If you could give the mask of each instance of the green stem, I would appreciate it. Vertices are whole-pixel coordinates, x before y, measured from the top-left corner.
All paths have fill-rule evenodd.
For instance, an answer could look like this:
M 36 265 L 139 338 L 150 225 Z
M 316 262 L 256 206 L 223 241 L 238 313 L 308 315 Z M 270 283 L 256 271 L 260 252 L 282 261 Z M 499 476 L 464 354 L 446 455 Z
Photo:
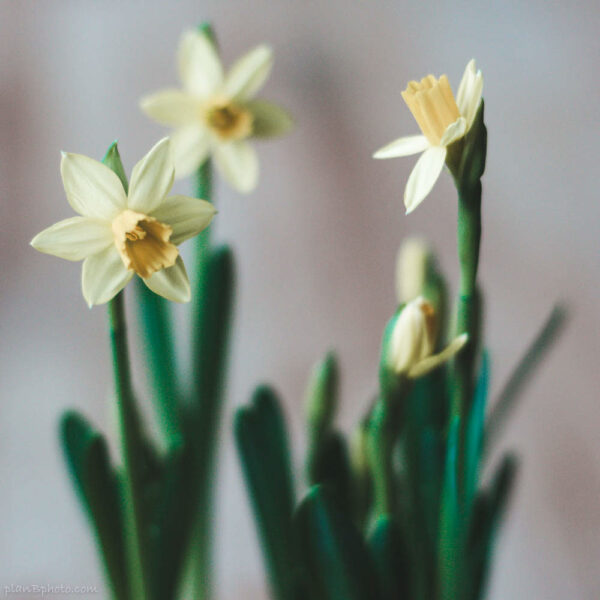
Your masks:
M 121 291 L 108 305 L 109 326 L 112 354 L 115 391 L 119 420 L 121 449 L 123 465 L 124 505 L 127 546 L 131 587 L 131 597 L 141 600 L 148 598 L 148 544 L 144 534 L 145 527 L 143 505 L 141 448 L 137 442 L 139 438 L 139 424 L 132 387 L 127 342 L 124 303 L 124 295 Z
M 459 185 L 457 242 L 460 267 L 460 293 L 457 306 L 456 335 L 467 333 L 469 337 L 468 343 L 454 360 L 451 417 L 460 417 L 460 427 L 458 461 L 458 477 L 459 497 L 463 498 L 464 486 L 464 457 L 466 428 L 475 388 L 475 370 L 480 333 L 481 298 L 477 288 L 477 273 L 479 260 L 481 233 L 481 184 L 478 180 L 475 186 L 466 188 Z
M 198 474 L 199 478 L 198 507 L 193 528 L 191 552 L 191 582 L 194 600 L 208 600 L 212 595 L 212 582 L 211 578 L 212 566 L 212 476 L 216 459 L 217 435 L 202 424 L 209 425 L 212 429 L 218 426 L 213 415 L 205 415 L 213 406 L 213 399 L 206 396 L 199 383 L 199 377 L 195 373 L 194 384 L 194 401 L 200 403 L 200 411 L 203 415 L 198 421 L 198 425 L 202 427 L 204 439 L 198 444 Z M 211 227 L 207 227 L 197 238 L 195 249 L 196 256 L 195 311 L 193 318 L 193 336 L 192 363 L 194 371 L 204 358 L 202 354 L 205 347 L 200 336 L 204 329 L 205 312 L 208 308 L 205 300 L 207 289 L 207 274 L 211 249 Z M 212 165 L 209 158 L 196 172 L 196 197 L 212 203 Z M 211 421 L 206 424 L 206 417 Z

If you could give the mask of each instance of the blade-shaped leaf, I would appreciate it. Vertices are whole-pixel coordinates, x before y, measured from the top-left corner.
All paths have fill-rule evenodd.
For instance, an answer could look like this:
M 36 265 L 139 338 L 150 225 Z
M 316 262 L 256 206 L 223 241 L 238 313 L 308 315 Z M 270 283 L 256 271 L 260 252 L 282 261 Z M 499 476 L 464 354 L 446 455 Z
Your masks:
M 411 569 L 406 540 L 397 524 L 388 516 L 383 516 L 378 518 L 369 539 L 369 544 L 380 586 L 382 600 L 408 600 L 411 588 Z
M 106 443 L 102 435 L 91 427 L 85 418 L 76 412 L 67 412 L 61 417 L 60 434 L 63 449 L 68 466 L 79 495 L 92 522 L 113 593 L 120 600 L 129 598 L 126 558 L 123 534 L 123 519 L 121 511 L 121 499 L 117 475 L 111 467 Z
M 239 408 L 235 415 L 234 428 L 238 452 L 260 535 L 265 560 L 274 594 L 280 600 L 296 599 L 296 585 L 294 572 L 295 558 L 292 538 L 292 515 L 294 499 L 287 435 L 278 399 L 274 392 L 268 387 L 260 387 L 255 391 L 250 405 Z
M 325 486 L 314 486 L 300 505 L 295 518 L 295 530 L 299 546 L 300 559 L 306 575 L 306 579 L 310 593 L 306 596 L 316 600 L 378 600 L 380 597 L 373 563 L 362 537 L 345 511 L 340 511 L 335 501 L 327 491 Z

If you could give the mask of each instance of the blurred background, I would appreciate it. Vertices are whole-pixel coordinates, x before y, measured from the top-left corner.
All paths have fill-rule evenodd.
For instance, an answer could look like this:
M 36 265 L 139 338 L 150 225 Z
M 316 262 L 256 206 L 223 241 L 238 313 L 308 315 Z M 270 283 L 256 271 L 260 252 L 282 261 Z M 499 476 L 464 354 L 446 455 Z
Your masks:
M 491 581 L 491 600 L 600 598 L 600 393 L 600 208 L 598 189 L 600 11 L 596 2 L 415 2 L 154 1 L 0 1 L 0 11 L 0 589 L 9 584 L 103 584 L 93 541 L 68 479 L 57 440 L 57 422 L 62 409 L 76 406 L 106 431 L 113 427 L 108 400 L 109 359 L 103 306 L 88 310 L 80 293 L 80 266 L 34 252 L 27 244 L 35 233 L 72 213 L 65 200 L 59 172 L 60 149 L 100 158 L 116 137 L 127 170 L 166 132 L 141 114 L 136 105 L 141 94 L 177 84 L 175 53 L 180 32 L 208 19 L 214 23 L 226 65 L 258 42 L 269 42 L 275 50 L 276 64 L 262 96 L 287 106 L 298 124 L 292 136 L 260 145 L 261 173 L 259 188 L 246 198 L 217 183 L 216 237 L 233 243 L 237 257 L 238 291 L 231 372 L 219 474 L 216 574 L 219 599 L 267 599 L 260 553 L 232 443 L 230 419 L 234 407 L 246 401 L 255 384 L 269 381 L 283 394 L 301 483 L 302 393 L 312 363 L 332 347 L 338 351 L 343 371 L 341 426 L 347 431 L 362 413 L 374 388 L 380 334 L 394 307 L 394 266 L 397 247 L 406 235 L 420 234 L 432 240 L 448 278 L 456 283 L 455 193 L 447 173 L 415 214 L 405 218 L 401 198 L 414 158 L 374 162 L 372 152 L 396 137 L 418 131 L 400 96 L 408 80 L 446 72 L 455 90 L 467 61 L 474 56 L 483 72 L 489 142 L 484 189 L 484 233 L 480 274 L 486 294 L 485 332 L 492 355 L 493 389 L 497 392 L 557 299 L 568 303 L 571 315 L 567 330 L 538 373 L 499 445 L 517 450 L 523 462 L 520 480 L 500 542 Z M 182 182 L 179 191 L 190 192 L 190 181 Z

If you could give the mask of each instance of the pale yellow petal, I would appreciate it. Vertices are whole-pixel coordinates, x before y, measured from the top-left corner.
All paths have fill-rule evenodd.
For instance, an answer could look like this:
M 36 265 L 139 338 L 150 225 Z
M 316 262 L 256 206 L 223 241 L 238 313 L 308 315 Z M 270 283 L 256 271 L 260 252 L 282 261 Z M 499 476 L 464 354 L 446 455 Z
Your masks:
M 152 215 L 157 220 L 170 226 L 173 229 L 170 240 L 173 244 L 178 245 L 184 241 L 196 235 L 206 228 L 210 223 L 216 212 L 214 205 L 204 200 L 189 197 L 181 195 L 177 195 L 167 198 L 162 204 Z
M 199 99 L 184 91 L 176 89 L 166 89 L 143 97 L 140 101 L 140 108 L 149 117 L 161 124 L 173 127 L 180 127 L 198 120 L 201 109 Z
M 476 69 L 475 59 L 472 59 L 468 64 L 463 75 L 457 94 L 457 104 L 461 115 L 466 119 L 467 125 L 466 129 L 469 130 L 473 122 L 481 100 L 483 85 L 483 77 L 481 71 Z
M 95 219 L 110 220 L 119 212 L 126 207 L 126 195 L 120 180 L 112 170 L 100 162 L 83 155 L 68 153 L 63 153 L 61 164 L 61 175 L 68 202 L 75 211 L 83 216 Z
M 215 148 L 214 153 L 215 165 L 221 174 L 232 187 L 242 193 L 249 193 L 256 187 L 258 180 L 259 167 L 258 166 L 258 158 L 255 150 L 247 141 L 237 141 L 219 145 Z
M 74 217 L 59 222 L 46 229 L 34 237 L 30 244 L 38 251 L 72 261 L 79 261 L 106 248 L 114 242 L 110 225 L 107 221 L 100 221 L 84 217 Z
M 404 200 L 407 214 L 411 213 L 423 200 L 430 192 L 438 178 L 444 165 L 446 156 L 446 148 L 442 147 L 430 147 L 421 156 L 417 162 L 410 175 L 405 189 Z
M 149 289 L 161 296 L 169 300 L 182 303 L 190 301 L 191 295 L 191 290 L 189 281 L 183 261 L 180 256 L 172 267 L 158 271 L 149 278 L 143 280 Z
M 244 106 L 251 111 L 253 117 L 252 126 L 252 136 L 255 137 L 265 138 L 283 135 L 292 129 L 293 125 L 293 121 L 290 115 L 284 109 L 277 105 L 266 101 L 257 99 L 248 101 Z
M 129 209 L 145 214 L 149 214 L 157 208 L 167 196 L 173 184 L 174 176 L 174 167 L 171 154 L 169 138 L 163 138 L 133 167 L 129 188 L 129 192 L 127 204 Z
M 221 87 L 223 80 L 223 68 L 219 57 L 214 45 L 205 34 L 191 30 L 183 34 L 180 43 L 178 55 L 180 77 L 186 91 L 190 92 L 201 99 L 205 99 L 214 94 L 217 89 Z
M 105 303 L 112 299 L 117 293 L 123 289 L 133 276 L 133 272 L 126 269 L 114 243 L 104 250 L 88 257 L 84 260 L 82 271 L 82 289 L 84 297 L 90 307 L 94 305 Z
M 208 131 L 201 124 L 194 124 L 174 131 L 171 137 L 171 145 L 172 159 L 175 166 L 175 177 L 178 179 L 189 176 L 205 161 L 209 154 L 210 148 L 210 137 Z
M 379 159 L 384 159 L 407 156 L 425 151 L 430 145 L 430 143 L 424 135 L 415 135 L 413 136 L 408 136 L 397 139 L 383 147 L 374 154 L 372 158 Z
M 465 118 L 461 116 L 454 122 L 449 125 L 444 132 L 441 138 L 440 143 L 441 146 L 448 146 L 465 135 L 467 128 L 467 123 Z
M 430 356 L 422 360 L 409 370 L 408 375 L 409 378 L 417 378 L 427 374 L 442 364 L 448 361 L 462 349 L 468 340 L 467 334 L 462 334 L 456 338 L 441 352 L 439 354 Z
M 239 59 L 232 67 L 226 77 L 224 85 L 224 91 L 227 96 L 239 100 L 246 100 L 253 97 L 256 92 L 262 87 L 269 75 L 273 64 L 273 54 L 271 48 L 265 45 L 260 45 L 250 51 Z

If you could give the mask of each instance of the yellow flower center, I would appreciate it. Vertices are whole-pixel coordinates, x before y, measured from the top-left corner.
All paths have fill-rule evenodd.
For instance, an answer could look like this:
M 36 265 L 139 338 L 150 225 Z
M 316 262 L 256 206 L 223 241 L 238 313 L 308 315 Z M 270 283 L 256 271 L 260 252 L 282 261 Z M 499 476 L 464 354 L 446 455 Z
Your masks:
M 213 103 L 205 112 L 205 118 L 208 125 L 223 141 L 239 140 L 247 137 L 252 133 L 253 117 L 252 113 L 248 110 L 234 103 L 227 101 Z
M 112 223 L 112 229 L 116 247 L 126 268 L 135 271 L 141 278 L 148 278 L 157 271 L 174 265 L 178 255 L 178 248 L 169 241 L 172 233 L 171 227 L 158 221 L 154 218 L 132 210 L 126 209 L 116 217 Z
M 433 75 L 429 75 L 419 82 L 415 81 L 409 82 L 406 90 L 402 92 L 402 96 L 424 134 L 432 145 L 439 146 L 443 134 L 448 126 L 453 123 L 461 116 L 446 75 L 442 75 L 438 80 Z

